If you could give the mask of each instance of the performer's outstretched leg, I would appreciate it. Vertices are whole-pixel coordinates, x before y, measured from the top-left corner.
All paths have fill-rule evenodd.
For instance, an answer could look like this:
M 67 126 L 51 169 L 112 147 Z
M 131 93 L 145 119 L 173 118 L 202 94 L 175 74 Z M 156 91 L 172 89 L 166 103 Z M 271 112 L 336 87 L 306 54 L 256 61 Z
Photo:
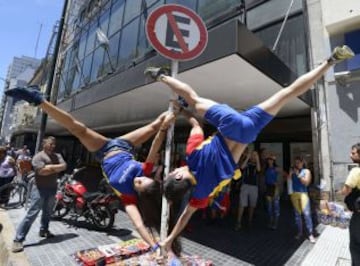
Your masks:
M 68 130 L 72 134 L 79 139 L 79 140 L 86 148 L 89 152 L 94 152 L 100 149 L 109 140 L 106 137 L 87 127 L 82 123 L 75 119 L 73 116 L 57 107 L 49 102 L 45 100 L 38 106 L 57 122 Z
M 301 76 L 296 80 L 289 86 L 279 91 L 269 98 L 258 105 L 262 109 L 271 115 L 275 116 L 283 106 L 295 98 L 301 95 L 310 89 L 323 75 L 331 66 L 326 60 L 321 65 L 307 73 Z
M 195 110 L 200 116 L 204 116 L 207 110 L 214 105 L 218 103 L 214 101 L 206 98 L 199 97 L 198 95 L 192 87 L 186 83 L 179 80 L 168 75 L 168 73 L 161 68 L 148 67 L 145 71 L 145 75 L 148 75 L 154 79 L 163 82 L 171 88 L 173 92 L 185 99 L 189 106 L 195 108 Z
M 82 123 L 75 119 L 73 116 L 44 99 L 42 94 L 39 89 L 34 86 L 33 87 L 23 88 L 17 88 L 7 91 L 6 95 L 27 101 L 36 105 L 37 105 L 45 112 L 57 122 L 68 130 L 72 134 L 79 139 L 82 144 L 91 152 L 97 151 L 105 145 L 109 140 L 108 138 L 87 127 Z M 162 113 L 156 120 L 149 124 L 124 135 L 121 138 L 129 141 L 135 146 L 139 145 L 151 138 L 158 130 L 167 113 Z
M 348 46 L 344 45 L 335 48 L 330 58 L 328 59 L 319 66 L 307 73 L 303 75 L 296 80 L 289 86 L 278 92 L 272 96 L 268 99 L 258 105 L 262 109 L 268 113 L 274 116 L 278 113 L 281 108 L 290 101 L 308 91 L 323 75 L 331 66 L 346 59 L 348 59 L 354 56 L 353 52 Z

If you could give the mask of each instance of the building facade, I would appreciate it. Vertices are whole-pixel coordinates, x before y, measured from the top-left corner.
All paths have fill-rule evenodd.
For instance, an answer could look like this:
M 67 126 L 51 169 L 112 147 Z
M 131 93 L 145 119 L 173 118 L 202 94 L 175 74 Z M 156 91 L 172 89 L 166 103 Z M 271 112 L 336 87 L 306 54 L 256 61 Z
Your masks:
M 38 59 L 26 56 L 20 57 L 15 57 L 10 65 L 9 65 L 7 74 L 6 79 L 8 81 L 4 90 L 10 89 L 19 86 L 26 86 L 28 82 L 33 76 L 36 70 L 40 64 L 40 60 Z M 1 124 L 1 132 L 0 136 L 3 141 L 8 142 L 10 141 L 12 133 L 17 123 L 14 110 L 14 106 L 16 103 L 13 99 L 9 98 L 3 97 L 2 102 L 2 108 L 3 112 L 1 115 L 2 119 Z
M 90 127 L 109 136 L 117 136 L 145 123 L 167 108 L 170 92 L 163 87 L 146 79 L 142 73 L 147 66 L 160 65 L 170 65 L 170 61 L 158 55 L 148 43 L 144 27 L 147 18 L 152 11 L 163 4 L 174 3 L 184 5 L 192 9 L 202 17 L 208 29 L 209 41 L 204 53 L 192 61 L 180 63 L 178 77 L 196 88 L 199 94 L 231 105 L 240 111 L 260 102 L 289 84 L 329 55 L 333 47 L 341 43 L 347 43 L 352 46 L 359 24 L 359 3 L 353 0 L 346 6 L 334 0 L 296 0 L 292 1 L 272 0 L 230 0 L 226 1 L 196 0 L 175 1 L 169 0 L 73 0 L 68 8 L 65 30 L 59 56 L 53 93 L 59 107 L 69 112 Z M 256 149 L 265 148 L 277 153 L 279 165 L 288 170 L 295 157 L 301 155 L 306 157 L 314 173 L 316 184 L 324 178 L 327 192 L 346 175 L 349 163 L 348 152 L 350 145 L 358 140 L 358 111 L 356 99 L 358 57 L 353 60 L 335 67 L 335 72 L 330 71 L 323 81 L 319 82 L 312 91 L 287 105 L 260 135 L 253 145 Z M 81 156 L 91 161 L 92 156 L 83 151 L 81 145 L 59 126 L 50 120 L 47 127 L 47 133 L 64 137 L 64 144 L 73 158 Z M 175 131 L 176 150 L 181 154 L 184 150 L 188 127 L 180 121 Z M 110 39 L 106 50 L 97 40 L 96 30 L 100 30 Z

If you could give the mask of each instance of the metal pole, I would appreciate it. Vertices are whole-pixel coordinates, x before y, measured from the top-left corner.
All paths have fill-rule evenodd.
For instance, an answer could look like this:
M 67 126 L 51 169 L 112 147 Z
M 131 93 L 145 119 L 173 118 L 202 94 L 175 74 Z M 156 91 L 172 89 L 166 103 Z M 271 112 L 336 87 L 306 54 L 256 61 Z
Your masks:
M 171 147 L 173 142 L 174 126 L 174 122 L 169 128 L 167 132 L 167 137 L 165 151 L 165 162 L 164 177 L 166 177 L 169 173 L 170 169 L 171 155 Z M 168 226 L 169 209 L 169 206 L 165 197 L 163 193 L 162 200 L 162 204 L 161 223 L 160 238 L 162 242 L 167 236 Z M 171 76 L 176 79 L 178 72 L 178 61 L 174 59 L 171 63 Z M 168 111 L 172 112 L 173 110 L 173 104 L 174 103 L 170 102 Z M 165 251 L 161 250 L 162 255 L 165 255 Z M 175 95 L 173 92 L 172 98 L 175 99 Z
M 50 75 L 47 83 L 46 86 L 45 94 L 44 94 L 46 99 L 49 99 L 51 92 L 53 82 L 54 78 L 54 74 L 56 65 L 57 57 L 58 57 L 61 39 L 64 23 L 68 4 L 68 0 L 65 0 L 59 25 L 59 29 L 57 35 L 57 36 L 52 62 L 50 69 Z M 39 151 L 41 142 L 44 136 L 47 122 L 47 114 L 43 112 L 42 112 L 40 128 L 39 129 L 37 136 L 35 151 L 36 154 Z

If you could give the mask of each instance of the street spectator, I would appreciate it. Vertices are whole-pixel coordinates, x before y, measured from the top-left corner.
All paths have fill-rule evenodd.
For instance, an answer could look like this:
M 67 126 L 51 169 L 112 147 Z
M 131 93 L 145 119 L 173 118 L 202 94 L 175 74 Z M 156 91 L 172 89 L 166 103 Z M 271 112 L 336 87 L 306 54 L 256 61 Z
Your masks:
M 277 229 L 278 221 L 280 214 L 280 191 L 282 183 L 281 181 L 282 177 L 282 171 L 278 167 L 276 163 L 276 159 L 275 155 L 269 154 L 266 159 L 265 169 L 264 172 L 266 188 L 266 203 L 268 218 L 268 228 L 273 229 Z
M 264 209 L 266 209 L 266 191 L 265 172 L 265 167 L 267 163 L 267 158 L 269 154 L 269 152 L 266 148 L 262 148 L 259 150 L 259 154 L 261 170 L 258 176 L 258 188 L 259 192 L 258 201 L 258 206 Z
M 7 144 L 6 142 L 7 155 L 12 157 L 12 158 L 16 159 L 17 154 L 16 153 L 15 148 L 8 142 Z
M 348 207 L 353 213 L 351 218 L 349 227 L 350 239 L 350 252 L 351 256 L 352 264 L 354 266 L 360 265 L 360 169 L 359 164 L 360 162 L 360 143 L 357 143 L 352 146 L 351 151 L 350 157 L 354 163 L 358 164 L 357 167 L 352 168 L 347 178 L 343 187 L 339 192 L 345 196 L 345 201 Z
M 205 140 L 204 131 L 195 117 L 187 114 L 188 121 L 192 127 L 186 148 L 187 166 L 177 168 L 169 174 L 164 184 L 164 194 L 171 203 L 182 200 L 184 194 L 192 190 L 191 199 L 179 218 L 171 234 L 160 243 L 166 250 L 170 250 L 171 244 L 180 233 L 188 222 L 195 211 L 207 205 L 209 194 L 220 184 L 229 183 L 232 178 L 240 178 L 240 173 L 236 169 L 236 164 L 247 145 L 255 140 L 262 129 L 271 121 L 284 105 L 309 90 L 323 75 L 334 64 L 354 56 L 350 48 L 345 46 L 335 48 L 331 56 L 320 65 L 300 77 L 287 87 L 277 92 L 259 104 L 240 113 L 226 104 L 220 104 L 212 100 L 201 97 L 187 84 L 170 76 L 168 70 L 161 68 L 148 67 L 144 72 L 148 76 L 167 85 L 175 93 L 184 99 L 188 106 L 194 110 L 201 118 L 205 118 L 208 122 L 217 128 L 218 133 Z
M 24 145 L 24 148 L 19 150 L 18 153 L 16 160 L 16 165 L 18 170 L 21 177 L 23 177 L 27 174 L 32 170 L 31 160 L 32 160 L 29 150 L 28 150 L 26 145 Z
M 57 186 L 57 179 L 60 173 L 66 170 L 67 165 L 62 157 L 59 153 L 55 153 L 56 139 L 50 136 L 44 139 L 42 143 L 42 151 L 36 154 L 32 160 L 32 165 L 35 171 L 35 186 L 32 187 L 30 199 L 31 199 L 31 203 L 26 215 L 18 226 L 12 249 L 13 252 L 19 252 L 23 250 L 23 242 L 32 225 L 40 211 L 42 211 L 41 224 L 39 234 L 40 237 L 50 238 L 55 236 L 49 231 L 49 224 L 55 201 L 55 197 Z
M 248 208 L 248 226 L 251 227 L 252 225 L 254 212 L 257 204 L 258 196 L 258 175 L 261 171 L 260 160 L 257 151 L 250 151 L 248 150 L 244 152 L 246 156 L 244 161 L 240 167 L 242 174 L 242 184 L 240 192 L 240 197 L 239 206 L 235 228 L 235 230 L 241 229 L 242 225 L 242 220 L 245 208 L 249 207 Z
M 16 172 L 15 161 L 11 156 L 7 155 L 6 151 L 6 147 L 2 146 L 0 146 L 0 187 L 11 182 L 14 178 L 16 176 Z M 1 205 L 5 205 L 8 203 L 9 199 L 10 192 L 11 191 L 7 190 L 0 194 L 0 203 Z
M 302 214 L 304 217 L 305 223 L 309 239 L 311 243 L 315 243 L 316 241 L 313 235 L 313 225 L 310 204 L 310 200 L 308 194 L 308 187 L 311 182 L 311 174 L 310 170 L 306 168 L 304 158 L 300 157 L 295 157 L 295 165 L 290 169 L 289 174 L 289 178 L 292 182 L 292 193 L 290 196 L 292 204 L 294 209 L 295 219 L 295 223 L 297 227 L 297 235 L 294 237 L 297 239 L 301 239 L 303 235 L 303 231 Z

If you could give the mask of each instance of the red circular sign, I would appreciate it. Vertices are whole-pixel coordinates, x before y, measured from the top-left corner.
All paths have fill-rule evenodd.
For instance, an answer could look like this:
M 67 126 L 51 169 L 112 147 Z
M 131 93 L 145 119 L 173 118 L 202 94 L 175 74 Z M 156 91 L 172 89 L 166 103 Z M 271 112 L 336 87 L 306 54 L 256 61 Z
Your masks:
M 153 48 L 159 52 L 163 56 L 173 60 L 181 60 L 183 61 L 192 59 L 200 55 L 206 47 L 208 39 L 207 29 L 201 18 L 195 13 L 192 10 L 180 5 L 175 5 L 171 4 L 162 6 L 154 10 L 149 16 L 146 22 L 146 31 L 147 37 Z

